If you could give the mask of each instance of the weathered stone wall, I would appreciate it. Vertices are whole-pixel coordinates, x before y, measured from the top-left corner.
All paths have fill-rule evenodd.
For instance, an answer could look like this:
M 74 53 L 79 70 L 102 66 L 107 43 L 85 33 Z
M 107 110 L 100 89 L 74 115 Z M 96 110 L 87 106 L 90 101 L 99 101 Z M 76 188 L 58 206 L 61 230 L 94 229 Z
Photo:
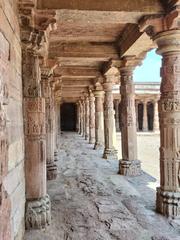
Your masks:
M 5 65 L 5 68 L 8 69 L 7 73 L 4 77 L 5 82 L 7 83 L 8 95 L 8 103 L 6 107 L 7 127 L 7 133 L 8 148 L 7 163 L 8 169 L 6 174 L 3 180 L 3 184 L 6 191 L 10 200 L 10 218 L 11 226 L 10 224 L 11 239 L 17 240 L 22 239 L 22 235 L 24 234 L 24 220 L 25 198 L 24 156 L 24 142 L 22 104 L 22 93 L 21 60 L 21 53 L 20 32 L 18 20 L 17 5 L 17 1 L 11 0 L 0 0 L 0 39 L 1 43 L 0 45 L 0 49 L 3 53 L 3 46 L 9 46 L 9 52 L 8 61 Z M 2 57 L 0 54 L 0 58 Z

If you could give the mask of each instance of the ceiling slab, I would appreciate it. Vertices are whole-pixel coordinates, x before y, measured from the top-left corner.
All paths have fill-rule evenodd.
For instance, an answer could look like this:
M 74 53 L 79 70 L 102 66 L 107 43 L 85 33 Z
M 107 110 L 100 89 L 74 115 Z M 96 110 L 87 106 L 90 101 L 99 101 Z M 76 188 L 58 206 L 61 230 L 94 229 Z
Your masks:
M 86 10 L 107 11 L 119 11 L 134 12 L 136 11 L 150 13 L 157 13 L 162 12 L 162 8 L 161 1 L 159 0 L 113 0 L 109 1 L 99 0 L 50 0 L 37 0 L 37 7 L 40 9 L 57 9 Z

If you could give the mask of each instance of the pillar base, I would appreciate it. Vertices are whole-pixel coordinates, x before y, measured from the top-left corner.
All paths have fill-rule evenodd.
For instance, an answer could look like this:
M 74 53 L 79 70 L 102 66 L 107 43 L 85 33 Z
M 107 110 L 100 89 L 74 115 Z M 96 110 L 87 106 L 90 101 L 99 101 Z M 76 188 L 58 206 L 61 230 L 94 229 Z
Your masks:
M 85 136 L 85 140 L 88 140 L 88 137 L 90 136 L 86 135 Z
M 180 192 L 172 192 L 164 191 L 159 188 L 157 188 L 156 199 L 156 208 L 157 212 L 158 212 L 167 217 L 174 219 L 180 219 Z
M 104 151 L 103 158 L 109 160 L 118 160 L 118 151 L 115 149 L 105 149 Z
M 134 161 L 126 160 L 121 160 L 119 166 L 119 174 L 126 176 L 137 176 L 141 174 L 141 162 L 138 160 L 132 160 Z
M 96 143 L 95 142 L 94 149 L 94 150 L 101 149 L 102 149 L 103 145 L 104 144 Z
M 55 162 L 51 162 L 53 163 L 48 163 L 47 166 L 47 180 L 53 180 L 57 178 L 58 172 L 58 168 Z
M 26 215 L 25 219 L 26 229 L 41 229 L 46 228 L 47 225 L 50 225 L 51 221 L 51 205 L 50 200 L 48 195 L 47 195 L 44 197 L 36 200 L 28 201 L 27 200 L 26 207 Z

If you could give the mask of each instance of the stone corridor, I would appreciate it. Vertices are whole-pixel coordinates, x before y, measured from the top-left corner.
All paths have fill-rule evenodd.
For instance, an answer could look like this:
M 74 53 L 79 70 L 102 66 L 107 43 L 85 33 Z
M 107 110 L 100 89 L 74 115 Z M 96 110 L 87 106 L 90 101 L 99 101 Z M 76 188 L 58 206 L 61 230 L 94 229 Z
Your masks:
M 148 183 L 156 181 L 153 177 L 145 173 L 140 176 L 132 178 L 125 177 L 117 174 L 118 168 L 118 161 L 114 160 L 109 161 L 102 159 L 103 149 L 97 151 L 93 150 L 93 146 L 76 133 L 63 133 L 61 137 L 58 166 L 59 168 L 58 179 L 48 182 L 48 192 L 51 198 L 52 210 L 52 224 L 43 231 L 35 230 L 26 232 L 25 240 L 179 240 L 180 226 L 178 231 L 178 225 L 177 221 L 168 220 L 160 215 L 156 214 L 154 210 L 155 206 L 155 191 L 148 187 Z M 138 136 L 138 143 L 142 145 L 143 138 Z

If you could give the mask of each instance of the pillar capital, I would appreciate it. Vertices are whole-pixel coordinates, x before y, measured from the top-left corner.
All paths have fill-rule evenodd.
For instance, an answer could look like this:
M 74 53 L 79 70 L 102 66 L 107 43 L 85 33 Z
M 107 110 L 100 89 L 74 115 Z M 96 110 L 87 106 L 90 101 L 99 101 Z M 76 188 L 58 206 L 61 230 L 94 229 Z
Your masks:
M 141 64 L 143 58 L 135 56 L 136 55 L 131 55 L 133 56 L 126 56 L 121 59 L 121 64 L 119 68 L 122 76 L 124 73 L 127 74 L 128 74 L 128 71 L 131 75 L 133 71 L 134 71 L 135 67 Z

